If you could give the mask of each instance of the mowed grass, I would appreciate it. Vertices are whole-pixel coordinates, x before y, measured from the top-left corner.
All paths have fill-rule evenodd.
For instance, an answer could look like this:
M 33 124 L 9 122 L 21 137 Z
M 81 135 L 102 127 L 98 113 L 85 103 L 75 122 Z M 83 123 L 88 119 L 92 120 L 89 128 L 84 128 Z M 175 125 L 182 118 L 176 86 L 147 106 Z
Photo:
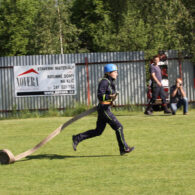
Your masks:
M 59 194 L 88 195 L 104 195 L 155 194 L 195 194 L 195 110 L 191 110 L 188 116 L 184 116 L 180 110 L 175 116 L 166 116 L 161 112 L 157 112 L 152 116 L 145 116 L 142 112 L 137 113 L 132 112 L 125 116 L 116 116 L 124 127 L 124 132 L 127 143 L 131 146 L 135 146 L 135 150 L 131 153 L 125 156 L 120 156 L 114 131 L 108 125 L 101 136 L 87 140 L 79 144 L 76 153 L 72 148 L 72 134 L 76 134 L 95 127 L 96 121 L 96 116 L 92 115 L 84 118 L 67 127 L 63 132 L 32 155 L 13 164 L 7 165 L 0 165 L 0 195 L 30 195 L 41 194 L 54 195 Z M 0 120 L 0 149 L 6 148 L 11 150 L 14 156 L 29 149 L 37 144 L 60 125 L 67 121 L 70 117 L 64 118 L 61 117 L 57 118 L 38 118 L 34 119 Z

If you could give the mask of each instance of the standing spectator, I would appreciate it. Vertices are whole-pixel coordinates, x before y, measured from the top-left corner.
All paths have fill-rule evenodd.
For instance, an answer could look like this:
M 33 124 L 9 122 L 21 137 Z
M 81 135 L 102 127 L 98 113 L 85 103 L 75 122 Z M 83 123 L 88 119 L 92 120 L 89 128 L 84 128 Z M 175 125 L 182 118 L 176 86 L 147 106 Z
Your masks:
M 177 109 L 181 107 L 183 104 L 183 114 L 186 115 L 188 114 L 188 100 L 186 96 L 186 94 L 183 88 L 182 78 L 181 80 L 181 78 L 177 78 L 176 81 L 175 85 L 171 86 L 170 91 L 170 102 L 172 113 L 174 116 L 176 113 Z
M 164 113 L 167 114 L 172 113 L 170 112 L 172 111 L 168 110 L 166 102 L 166 95 L 164 91 L 164 89 L 161 82 L 162 80 L 162 76 L 160 66 L 159 68 L 158 64 L 160 60 L 160 57 L 158 56 L 154 56 L 153 61 L 153 62 L 150 66 L 150 72 L 152 84 L 151 85 L 152 94 L 152 98 L 151 98 L 147 107 L 145 111 L 145 114 L 150 115 L 152 114 L 152 107 L 156 100 L 158 96 L 160 96 L 162 100 L 162 106 L 164 110 Z

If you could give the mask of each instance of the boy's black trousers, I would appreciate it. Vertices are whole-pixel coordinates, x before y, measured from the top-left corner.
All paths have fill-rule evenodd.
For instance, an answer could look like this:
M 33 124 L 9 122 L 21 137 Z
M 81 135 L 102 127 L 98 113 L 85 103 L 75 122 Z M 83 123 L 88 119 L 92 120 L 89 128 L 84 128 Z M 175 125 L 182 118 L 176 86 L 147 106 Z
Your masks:
M 128 147 L 127 142 L 126 144 L 123 132 L 123 127 L 121 124 L 110 110 L 110 106 L 106 105 L 99 104 L 98 107 L 98 117 L 96 125 L 96 129 L 89 130 L 80 134 L 76 135 L 78 143 L 86 139 L 92 138 L 93 137 L 100 136 L 103 132 L 105 128 L 107 123 L 111 126 L 113 130 L 115 130 L 116 137 L 117 139 L 120 152 L 126 150 Z

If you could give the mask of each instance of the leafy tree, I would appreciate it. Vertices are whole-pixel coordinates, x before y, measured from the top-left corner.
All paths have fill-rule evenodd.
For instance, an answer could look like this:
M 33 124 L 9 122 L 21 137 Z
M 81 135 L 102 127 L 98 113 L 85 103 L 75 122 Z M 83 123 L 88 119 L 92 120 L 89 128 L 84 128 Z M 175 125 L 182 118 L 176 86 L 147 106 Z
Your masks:
M 194 24 L 194 1 L 174 0 L 135 0 L 50 0 L 0 0 L 0 56 L 11 55 L 50 54 L 63 53 L 86 52 L 111 51 L 128 51 L 143 50 L 148 57 L 155 54 L 160 50 L 166 50 L 173 49 L 181 51 L 185 50 L 189 53 L 194 55 L 195 51 Z
M 33 31 L 31 35 L 31 41 L 29 46 L 29 50 L 31 54 L 37 54 L 35 53 L 44 54 L 68 53 L 78 52 L 79 50 L 78 46 L 79 42 L 78 36 L 79 32 L 75 25 L 71 24 L 70 19 L 70 5 L 68 1 L 60 0 L 45 0 L 40 2 L 39 11 L 36 17 Z
M 195 1 L 193 0 L 181 0 L 182 3 L 186 8 L 189 12 L 190 14 L 194 19 L 195 15 Z
M 115 35 L 112 42 L 114 47 L 116 51 L 139 51 L 144 49 L 147 45 L 146 45 L 148 37 L 147 33 L 148 33 L 147 25 L 144 22 L 142 18 L 136 17 L 137 15 L 136 11 L 130 6 L 128 6 L 128 11 L 124 11 L 123 14 L 123 22 L 120 22 L 119 31 Z
M 78 36 L 79 32 L 75 26 L 71 24 L 70 19 L 70 2 L 65 0 L 35 0 L 31 1 L 27 0 L 0 0 L 0 43 L 0 56 L 13 55 L 21 55 L 44 54 L 68 53 L 79 52 L 79 41 Z
M 128 0 L 103 0 L 105 9 L 109 11 L 110 19 L 111 20 L 113 24 L 113 28 L 116 34 L 118 34 L 120 30 L 120 27 L 124 24 L 125 18 L 125 16 L 129 9 L 128 2 Z
M 193 50 L 194 41 L 193 36 L 193 26 L 194 20 L 190 15 L 188 9 L 184 6 L 180 0 L 174 1 L 176 0 L 166 0 L 168 1 L 160 0 L 145 0 L 144 2 L 141 0 L 137 0 L 136 3 L 131 2 L 135 9 L 148 27 L 148 36 L 147 47 L 143 48 L 147 55 L 149 56 L 153 55 L 159 51 L 157 50 L 166 50 L 173 49 L 181 51 L 184 50 Z
M 124 23 L 126 18 L 125 17 L 125 13 L 127 13 L 127 0 L 88 0 L 84 1 L 80 0 L 75 0 L 73 4 L 72 11 L 72 20 L 82 32 L 80 38 L 82 43 L 81 47 L 85 50 L 94 52 L 95 51 L 118 51 L 121 49 L 120 45 L 122 41 L 120 37 L 121 27 Z
M 0 55 L 2 56 L 17 55 L 25 55 L 26 53 L 26 49 L 29 42 L 29 36 L 31 32 L 32 27 L 34 23 L 34 16 L 35 16 L 37 12 L 36 5 L 36 1 L 21 0 L 15 1 L 17 0 L 0 0 Z
M 80 39 L 82 43 L 80 47 L 84 51 L 100 51 L 104 50 L 105 47 L 104 40 L 108 38 L 108 37 L 111 33 L 110 32 L 111 26 L 109 18 L 109 11 L 104 10 L 104 4 L 102 0 L 75 0 L 73 4 L 72 11 L 72 21 L 81 31 L 81 33 L 79 39 Z

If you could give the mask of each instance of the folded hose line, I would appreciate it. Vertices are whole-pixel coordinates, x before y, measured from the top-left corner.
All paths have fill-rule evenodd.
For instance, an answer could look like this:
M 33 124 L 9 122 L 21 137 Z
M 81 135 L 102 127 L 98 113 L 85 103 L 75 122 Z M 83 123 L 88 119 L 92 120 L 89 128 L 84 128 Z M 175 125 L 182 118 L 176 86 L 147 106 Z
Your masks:
M 32 148 L 26 151 L 15 156 L 13 154 L 10 150 L 6 149 L 4 149 L 0 150 L 0 164 L 10 164 L 16 162 L 14 161 L 19 161 L 21 159 L 30 155 L 36 151 L 41 147 L 51 140 L 61 132 L 61 131 L 74 122 L 96 111 L 97 110 L 97 106 L 94 107 L 86 111 L 81 113 L 78 115 L 72 118 L 59 127 L 50 134 L 43 140 Z

